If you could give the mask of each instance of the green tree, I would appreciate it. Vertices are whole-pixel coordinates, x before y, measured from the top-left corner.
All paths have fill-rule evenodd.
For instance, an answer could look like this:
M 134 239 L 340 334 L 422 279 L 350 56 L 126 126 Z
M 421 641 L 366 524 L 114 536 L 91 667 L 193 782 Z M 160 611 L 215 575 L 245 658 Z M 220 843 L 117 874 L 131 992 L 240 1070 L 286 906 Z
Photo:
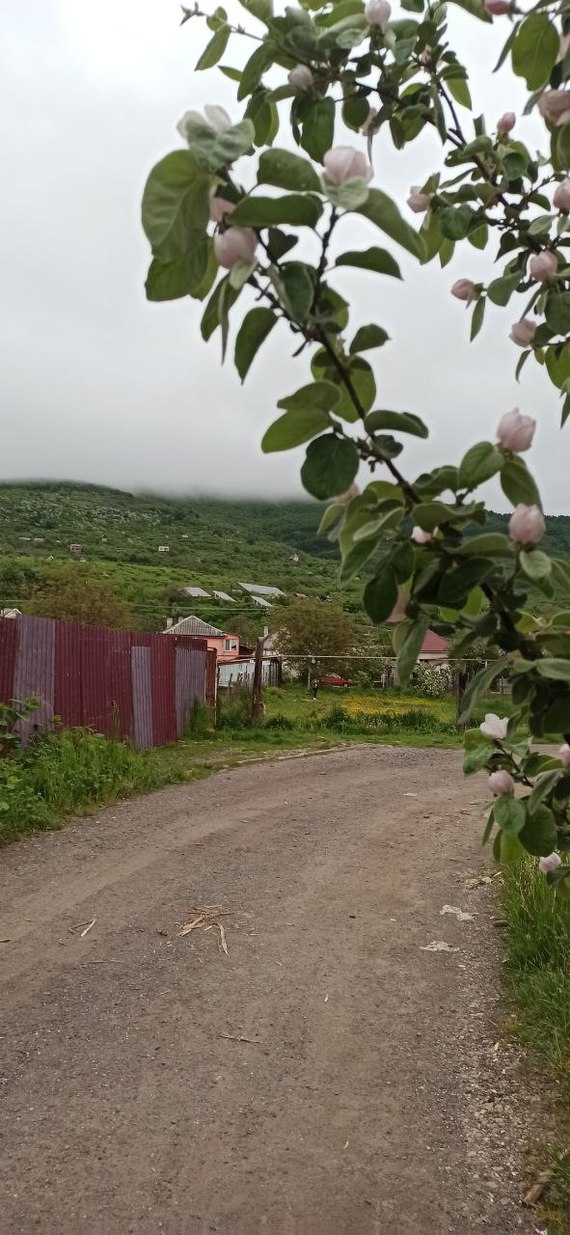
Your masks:
M 318 676 L 326 673 L 343 671 L 347 668 L 343 658 L 353 651 L 357 642 L 357 628 L 353 617 L 334 603 L 307 598 L 282 607 L 275 614 L 273 629 L 276 636 L 277 649 L 300 674 L 310 671 Z
M 471 340 L 482 330 L 487 306 L 511 306 L 510 337 L 519 354 L 515 375 L 536 361 L 560 395 L 562 425 L 570 415 L 570 67 L 568 10 L 559 0 L 540 0 L 524 13 L 510 0 L 457 0 L 449 4 L 403 0 L 404 16 L 393 20 L 389 0 L 304 0 L 275 15 L 272 0 L 241 0 L 259 24 L 256 33 L 231 24 L 223 7 L 208 17 L 209 41 L 195 68 L 212 68 L 248 34 L 257 45 L 242 68 L 229 70 L 244 112 L 237 122 L 218 106 L 185 113 L 177 128 L 186 145 L 168 154 L 152 169 L 144 190 L 142 220 L 153 254 L 145 289 L 150 300 L 207 299 L 200 330 L 206 341 L 219 329 L 225 357 L 232 327 L 234 363 L 243 382 L 269 334 L 293 334 L 294 353 L 305 367 L 299 390 L 277 394 L 278 417 L 263 436 L 263 452 L 280 452 L 308 443 L 300 477 L 309 495 L 330 503 L 320 525 L 340 545 L 342 581 L 365 577 L 364 606 L 374 624 L 393 622 L 399 680 L 408 683 L 430 623 L 455 640 L 456 652 L 466 655 L 476 637 L 501 653 L 473 677 L 464 692 L 462 722 L 499 676 L 512 675 L 514 716 L 489 718 L 466 736 L 465 772 L 487 769 L 494 800 L 485 835 L 501 860 L 522 851 L 547 858 L 555 847 L 570 854 L 570 614 L 554 613 L 546 627 L 527 602 L 538 592 L 549 599 L 570 588 L 570 565 L 539 547 L 546 533 L 541 494 L 522 455 L 531 448 L 537 422 L 506 408 L 489 440 L 473 442 L 456 465 L 439 465 L 413 479 L 401 458 L 407 437 L 428 438 L 428 427 L 416 413 L 378 407 L 375 356 L 390 340 L 382 324 L 354 321 L 350 304 L 335 286 L 337 268 L 349 266 L 377 280 L 403 277 L 393 253 L 376 245 L 360 248 L 360 218 L 424 265 L 438 258 L 444 268 L 460 248 L 466 269 L 448 290 L 470 313 Z M 539 155 L 519 140 L 514 113 L 473 117 L 467 70 L 452 47 L 455 3 L 481 22 L 504 21 L 506 39 L 498 65 L 508 61 L 531 93 L 525 111 L 536 109 L 545 125 Z M 400 151 L 422 135 L 418 178 L 403 209 L 379 186 L 386 160 L 371 157 L 379 136 Z M 480 488 L 495 476 L 513 510 L 505 530 L 491 530 Z M 556 760 L 516 739 L 518 722 L 536 739 L 559 735 L 565 739 Z M 290 651 L 312 651 L 308 608 L 300 625 L 288 633 Z M 558 859 L 545 868 L 551 881 L 570 895 L 570 863 Z M 486 276 L 476 283 L 470 276 L 472 249 L 489 251 Z M 363 463 L 371 476 L 362 493 L 355 483 Z M 423 158 L 432 149 L 434 170 L 424 179 Z M 184 11 L 184 20 L 205 18 L 198 5 Z M 347 127 L 362 148 L 344 145 Z M 285 140 L 276 141 L 287 104 Z M 443 340 L 433 365 L 446 363 Z
M 132 627 L 132 614 L 129 605 L 114 589 L 80 564 L 70 563 L 55 571 L 34 589 L 25 607 L 26 613 L 60 620 L 123 629 Z

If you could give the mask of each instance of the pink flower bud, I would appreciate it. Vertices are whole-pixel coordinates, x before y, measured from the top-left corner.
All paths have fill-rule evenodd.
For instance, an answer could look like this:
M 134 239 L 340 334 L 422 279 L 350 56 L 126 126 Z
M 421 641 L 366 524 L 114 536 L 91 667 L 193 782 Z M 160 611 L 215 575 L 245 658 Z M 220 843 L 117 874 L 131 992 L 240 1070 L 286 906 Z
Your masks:
M 560 748 L 558 752 L 558 757 L 565 767 L 570 767 L 570 744 L 564 743 Z
M 567 122 L 570 117 L 570 92 L 561 89 L 544 91 L 539 97 L 537 106 L 540 113 L 545 121 L 552 126 L 558 126 Z
M 509 0 L 485 0 L 484 7 L 487 13 L 492 16 L 506 15 L 512 11 L 512 6 Z
M 488 786 L 492 793 L 496 796 L 504 794 L 513 794 L 515 786 L 514 779 L 508 771 L 502 769 L 491 773 L 488 779 Z
M 479 727 L 481 732 L 486 736 L 497 741 L 502 741 L 507 737 L 508 723 L 508 717 L 501 718 L 494 714 L 486 714 L 484 720 Z
M 386 25 L 390 19 L 391 13 L 391 6 L 387 0 L 368 0 L 364 10 L 364 16 L 369 25 L 377 25 L 382 27 Z
M 424 530 L 418 526 L 414 526 L 411 535 L 411 539 L 416 543 L 420 545 L 426 544 L 433 540 L 433 533 Z
M 254 231 L 249 228 L 234 227 L 214 236 L 214 252 L 219 265 L 229 270 L 240 262 L 248 262 L 253 259 L 257 245 L 257 237 Z
M 570 212 L 570 179 L 567 178 L 559 184 L 556 189 L 553 196 L 553 203 L 556 208 L 566 213 Z
M 298 64 L 289 72 L 288 77 L 289 83 L 297 91 L 301 93 L 310 91 L 313 87 L 314 83 L 314 77 L 309 67 L 302 64 Z
M 410 194 L 407 200 L 407 204 L 414 213 L 423 213 L 428 209 L 431 199 L 431 195 L 424 193 L 419 186 L 411 186 Z
M 333 147 L 326 152 L 323 159 L 326 177 L 335 184 L 339 185 L 353 178 L 359 178 L 369 181 L 373 175 L 372 170 L 364 154 L 350 147 Z
M 554 852 L 546 856 L 540 857 L 538 865 L 541 872 L 546 874 L 555 870 L 562 864 L 560 856 Z
M 391 623 L 395 623 L 404 620 L 407 616 L 407 606 L 409 599 L 409 595 L 400 588 L 398 590 L 398 598 L 390 615 L 387 620 Z
M 512 412 L 502 415 L 497 428 L 497 436 L 499 444 L 506 450 L 516 453 L 522 453 L 529 449 L 532 443 L 536 428 L 536 421 L 529 417 L 521 414 L 516 408 Z
M 418 56 L 418 60 L 421 65 L 426 68 L 431 67 L 432 57 L 432 48 L 430 45 L 426 45 L 422 52 Z
M 218 195 L 213 189 L 210 195 L 210 207 L 209 216 L 211 221 L 220 224 L 225 216 L 233 212 L 236 208 L 236 204 L 227 200 L 223 197 Z
M 519 346 L 525 348 L 532 346 L 537 325 L 528 318 L 524 318 L 513 324 L 509 336 L 512 341 Z
M 507 112 L 501 116 L 497 124 L 497 130 L 499 134 L 508 134 L 515 127 L 516 121 L 515 113 L 511 112 Z
M 459 279 L 452 285 L 451 294 L 460 300 L 465 301 L 469 304 L 473 300 L 475 293 L 475 285 L 470 279 Z
M 528 506 L 524 504 L 518 504 L 515 508 L 514 512 L 509 521 L 509 533 L 512 539 L 521 544 L 526 545 L 538 543 L 545 536 L 546 528 L 544 517 L 539 508 L 535 505 Z
M 555 275 L 558 269 L 558 262 L 555 254 L 548 250 L 544 250 L 530 258 L 529 271 L 531 276 L 535 281 L 542 282 L 546 281 Z

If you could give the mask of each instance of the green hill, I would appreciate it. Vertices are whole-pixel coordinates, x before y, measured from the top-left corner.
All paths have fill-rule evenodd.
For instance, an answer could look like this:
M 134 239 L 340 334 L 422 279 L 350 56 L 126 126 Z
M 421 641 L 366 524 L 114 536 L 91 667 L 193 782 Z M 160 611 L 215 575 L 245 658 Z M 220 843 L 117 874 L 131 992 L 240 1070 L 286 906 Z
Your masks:
M 280 588 L 288 597 L 300 592 L 315 596 L 329 594 L 354 610 L 360 609 L 360 582 L 343 587 L 339 584 L 337 548 L 333 543 L 316 535 L 321 512 L 318 504 L 310 501 L 279 502 L 209 499 L 172 498 L 147 494 L 133 494 L 101 486 L 50 482 L 26 483 L 0 484 L 0 605 L 24 607 L 31 589 L 60 562 L 83 558 L 130 602 L 137 622 L 142 628 L 160 629 L 167 615 L 176 616 L 192 611 L 229 629 L 232 617 L 247 615 L 261 627 L 267 613 L 250 601 L 238 583 L 251 582 Z M 546 547 L 562 556 L 570 556 L 570 516 L 549 517 Z M 211 594 L 208 598 L 190 599 L 180 589 L 197 585 Z M 503 530 L 507 516 L 489 515 L 489 528 Z M 214 589 L 229 593 L 234 603 L 216 601 L 211 595 Z M 78 553 L 71 553 L 70 544 L 82 546 Z M 169 552 L 159 552 L 159 546 L 167 546 Z

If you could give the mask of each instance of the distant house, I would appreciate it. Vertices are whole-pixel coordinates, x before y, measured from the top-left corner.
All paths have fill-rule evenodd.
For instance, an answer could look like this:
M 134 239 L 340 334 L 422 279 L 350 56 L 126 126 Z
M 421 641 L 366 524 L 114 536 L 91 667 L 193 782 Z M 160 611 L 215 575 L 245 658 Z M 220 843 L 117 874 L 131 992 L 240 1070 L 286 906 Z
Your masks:
M 194 598 L 209 598 L 209 592 L 198 586 L 189 586 L 181 589 L 182 592 L 187 595 Z
M 298 563 L 299 562 L 299 558 L 298 554 L 295 553 L 290 556 L 289 560 L 294 563 Z
M 167 635 L 172 634 L 180 636 L 188 636 L 206 638 L 208 648 L 216 650 L 219 663 L 231 662 L 238 659 L 240 655 L 240 643 L 238 635 L 225 632 L 194 615 L 189 615 L 166 629 L 163 633 Z
M 158 552 L 161 553 L 169 553 L 170 550 L 169 545 L 159 545 L 158 548 Z
M 82 544 L 78 543 L 71 543 L 68 547 L 70 553 L 81 555 L 83 548 Z
M 449 644 L 447 640 L 433 631 L 428 630 L 424 638 L 418 658 L 419 663 L 440 665 L 448 663 L 449 651 Z
M 14 619 L 23 615 L 20 610 L 16 608 L 4 608 L 0 610 L 0 618 L 10 619 Z

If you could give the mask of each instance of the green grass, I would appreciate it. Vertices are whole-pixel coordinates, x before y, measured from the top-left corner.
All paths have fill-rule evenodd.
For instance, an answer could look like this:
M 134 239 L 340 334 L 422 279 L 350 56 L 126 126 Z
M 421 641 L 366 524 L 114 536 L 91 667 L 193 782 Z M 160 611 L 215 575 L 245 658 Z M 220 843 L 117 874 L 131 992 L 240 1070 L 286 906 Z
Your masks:
M 554 1143 L 535 1151 L 540 1158 L 538 1169 L 545 1169 L 544 1154 L 548 1157 L 555 1175 L 546 1192 L 543 1216 L 548 1222 L 550 1235 L 570 1235 L 570 902 L 553 893 L 538 870 L 536 861 L 527 859 L 505 872 L 503 903 L 508 924 L 506 943 L 505 981 L 515 1012 L 513 1030 L 518 1039 L 528 1047 L 530 1060 L 539 1065 L 553 1085 L 556 1097 L 555 1130 Z

